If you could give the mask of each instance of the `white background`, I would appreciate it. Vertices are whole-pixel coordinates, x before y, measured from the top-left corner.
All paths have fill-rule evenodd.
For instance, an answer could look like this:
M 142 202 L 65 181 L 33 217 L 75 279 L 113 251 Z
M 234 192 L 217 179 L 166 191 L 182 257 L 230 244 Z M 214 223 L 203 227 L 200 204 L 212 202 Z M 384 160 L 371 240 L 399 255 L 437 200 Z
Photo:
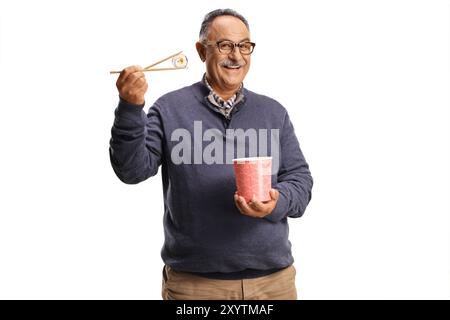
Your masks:
M 160 299 L 163 198 L 160 174 L 138 185 L 125 185 L 115 176 L 109 163 L 108 146 L 114 110 L 118 101 L 115 78 L 107 72 L 133 64 L 146 65 L 182 49 L 189 56 L 189 70 L 148 74 L 147 108 L 161 95 L 199 80 L 205 68 L 196 54 L 194 45 L 203 15 L 218 7 L 232 7 L 249 19 L 253 39 L 257 44 L 245 84 L 249 89 L 278 99 L 288 110 L 315 181 L 312 201 L 303 218 L 290 220 L 290 235 L 298 273 L 297 282 L 299 297 L 303 299 L 446 299 L 450 298 L 449 233 L 450 158 L 449 69 L 449 1 L 260 1 L 252 3 L 241 1 L 10 1 L 0 3 L 0 299 Z

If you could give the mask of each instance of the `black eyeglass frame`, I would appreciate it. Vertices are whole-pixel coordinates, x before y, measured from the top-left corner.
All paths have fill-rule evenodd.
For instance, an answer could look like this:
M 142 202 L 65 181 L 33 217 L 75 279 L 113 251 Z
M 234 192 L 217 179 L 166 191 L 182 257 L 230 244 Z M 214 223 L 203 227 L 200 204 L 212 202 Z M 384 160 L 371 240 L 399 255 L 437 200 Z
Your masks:
M 208 41 L 202 42 L 202 44 L 207 45 L 215 45 L 221 54 L 229 54 L 233 52 L 237 46 L 239 48 L 239 52 L 244 55 L 248 55 L 252 54 L 256 45 L 256 43 L 249 41 L 243 41 L 239 43 L 234 43 L 233 41 L 229 40 L 219 40 L 221 41 L 213 42 L 206 42 Z M 226 42 L 233 45 L 233 47 L 230 52 L 222 52 L 220 48 L 220 44 L 224 42 Z M 243 45 L 244 44 L 251 44 L 251 51 L 248 53 L 244 53 L 243 54 L 241 45 Z

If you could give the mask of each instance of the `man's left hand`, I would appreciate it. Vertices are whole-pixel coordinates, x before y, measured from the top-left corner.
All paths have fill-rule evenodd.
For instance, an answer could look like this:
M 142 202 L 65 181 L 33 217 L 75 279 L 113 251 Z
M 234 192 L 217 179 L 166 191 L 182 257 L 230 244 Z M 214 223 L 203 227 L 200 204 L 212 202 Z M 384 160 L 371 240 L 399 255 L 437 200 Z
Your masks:
M 279 197 L 279 191 L 275 189 L 271 189 L 270 194 L 271 200 L 262 202 L 258 200 L 257 201 L 254 195 L 252 199 L 248 204 L 242 196 L 238 196 L 237 192 L 235 193 L 234 198 L 235 203 L 240 212 L 245 215 L 257 218 L 262 218 L 266 216 L 272 212 L 275 207 Z

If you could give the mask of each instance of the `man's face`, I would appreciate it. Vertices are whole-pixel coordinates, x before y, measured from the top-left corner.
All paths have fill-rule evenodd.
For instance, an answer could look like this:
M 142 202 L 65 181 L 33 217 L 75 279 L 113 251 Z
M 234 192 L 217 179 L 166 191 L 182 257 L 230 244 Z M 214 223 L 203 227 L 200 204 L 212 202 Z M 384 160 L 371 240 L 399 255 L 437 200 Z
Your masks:
M 216 41 L 228 40 L 234 43 L 239 43 L 243 41 L 250 41 L 250 36 L 249 31 L 243 22 L 238 18 L 231 16 L 219 16 L 213 20 L 209 27 L 209 31 L 207 36 L 208 46 L 203 46 L 197 45 L 200 56 L 206 63 L 207 75 L 209 81 L 213 87 L 218 93 L 238 90 L 248 71 L 250 66 L 250 55 L 242 55 L 237 47 L 229 54 L 220 53 L 216 45 Z

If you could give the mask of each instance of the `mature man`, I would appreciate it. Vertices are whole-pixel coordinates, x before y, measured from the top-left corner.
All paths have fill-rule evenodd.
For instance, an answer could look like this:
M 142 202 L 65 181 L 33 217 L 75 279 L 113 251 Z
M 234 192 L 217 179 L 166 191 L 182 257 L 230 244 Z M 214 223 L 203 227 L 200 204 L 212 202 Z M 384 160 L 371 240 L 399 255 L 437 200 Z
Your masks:
M 288 235 L 288 217 L 301 217 L 311 197 L 312 180 L 308 166 L 303 156 L 286 110 L 274 100 L 243 88 L 243 81 L 249 69 L 251 57 L 255 44 L 251 42 L 248 21 L 234 10 L 221 9 L 207 13 L 201 26 L 200 39 L 195 45 L 201 60 L 206 63 L 206 72 L 201 81 L 163 96 L 156 101 L 146 115 L 143 109 L 147 83 L 141 68 L 134 66 L 123 69 L 117 81 L 120 101 L 116 110 L 110 145 L 110 157 L 114 171 L 123 182 L 131 184 L 138 183 L 156 174 L 161 164 L 164 200 L 164 226 L 165 240 L 161 255 L 164 261 L 162 294 L 164 299 L 296 299 L 295 274 Z M 248 202 L 236 193 L 235 180 L 231 159 L 236 156 L 236 148 L 245 151 L 246 156 L 273 156 L 278 165 L 273 168 L 271 200 L 262 202 L 254 198 Z M 246 134 L 252 130 L 258 134 L 241 137 L 236 132 Z M 251 146 L 256 136 L 257 151 Z

